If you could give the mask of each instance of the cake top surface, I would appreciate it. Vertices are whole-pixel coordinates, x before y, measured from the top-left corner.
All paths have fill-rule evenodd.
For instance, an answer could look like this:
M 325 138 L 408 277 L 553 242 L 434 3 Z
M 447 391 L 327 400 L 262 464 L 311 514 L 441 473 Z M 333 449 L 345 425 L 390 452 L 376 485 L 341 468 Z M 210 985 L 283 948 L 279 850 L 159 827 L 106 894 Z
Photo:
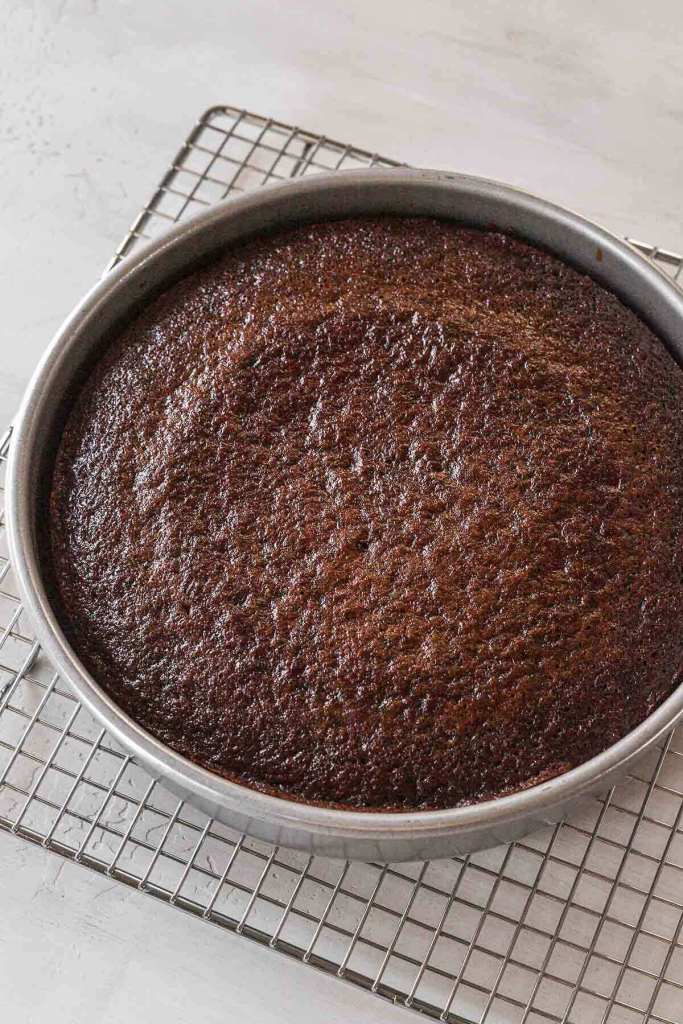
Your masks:
M 57 601 L 66 634 L 90 672 L 133 718 L 182 754 L 233 780 L 297 799 L 368 809 L 438 808 L 482 800 L 531 785 L 585 761 L 636 726 L 680 682 L 683 658 L 683 373 L 651 331 L 612 295 L 552 256 L 504 235 L 426 218 L 373 217 L 313 224 L 246 243 L 172 287 L 145 310 L 105 352 L 70 411 L 57 457 L 50 498 L 49 547 Z

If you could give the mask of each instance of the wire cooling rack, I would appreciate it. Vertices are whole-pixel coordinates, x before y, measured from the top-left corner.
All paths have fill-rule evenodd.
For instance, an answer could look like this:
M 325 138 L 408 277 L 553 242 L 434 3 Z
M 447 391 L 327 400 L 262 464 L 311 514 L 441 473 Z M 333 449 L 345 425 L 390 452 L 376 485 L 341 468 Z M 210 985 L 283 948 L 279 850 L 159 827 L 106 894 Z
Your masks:
M 99 727 L 53 670 L 36 642 L 18 596 L 2 527 L 0 534 L 0 827 L 181 909 L 431 1017 L 463 1024 L 513 1024 L 551 1022 L 630 1024 L 647 1021 L 681 1024 L 683 1015 L 683 730 L 673 734 L 639 766 L 637 773 L 602 800 L 590 800 L 570 820 L 514 844 L 464 858 L 405 865 L 342 863 L 274 847 L 238 834 L 172 797 Z M 395 166 L 395 162 L 244 111 L 219 106 L 203 114 L 114 257 L 112 265 L 136 247 L 201 206 L 268 181 L 328 170 L 374 165 Z M 677 279 L 683 270 L 683 257 L 640 243 L 634 244 Z M 0 444 L 0 467 L 3 473 L 12 436 L 9 431 Z

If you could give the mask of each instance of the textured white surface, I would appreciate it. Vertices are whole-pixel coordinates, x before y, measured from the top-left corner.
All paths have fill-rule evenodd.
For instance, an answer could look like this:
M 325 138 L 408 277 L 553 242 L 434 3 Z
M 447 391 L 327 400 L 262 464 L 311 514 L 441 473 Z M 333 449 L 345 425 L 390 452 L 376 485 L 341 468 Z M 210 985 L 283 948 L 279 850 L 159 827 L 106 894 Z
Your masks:
M 220 101 L 242 105 L 419 165 L 449 167 L 508 180 L 576 209 L 611 228 L 676 249 L 683 247 L 680 180 L 683 167 L 683 14 L 679 0 L 662 0 L 651 7 L 612 0 L 510 4 L 497 0 L 458 5 L 442 0 L 331 3 L 327 0 L 170 3 L 166 0 L 38 0 L 34 3 L 0 0 L 0 219 L 0 290 L 4 329 L 0 413 L 6 422 L 46 341 L 77 298 L 94 281 L 192 122 L 203 108 Z M 6 836 L 0 836 L 0 972 L 3 1008 L 8 1020 L 65 1022 L 143 1020 L 397 1020 L 399 1011 L 173 911 Z
M 200 1022 L 204 1024 L 226 1024 L 231 1021 L 279 1024 L 286 1021 L 346 1024 L 350 1021 L 371 1020 L 381 1024 L 394 1022 L 400 1011 L 288 959 L 162 905 L 138 893 L 10 837 L 0 833 L 0 1019 L 18 1024 L 120 1024 L 128 1021 L 141 1024 Z

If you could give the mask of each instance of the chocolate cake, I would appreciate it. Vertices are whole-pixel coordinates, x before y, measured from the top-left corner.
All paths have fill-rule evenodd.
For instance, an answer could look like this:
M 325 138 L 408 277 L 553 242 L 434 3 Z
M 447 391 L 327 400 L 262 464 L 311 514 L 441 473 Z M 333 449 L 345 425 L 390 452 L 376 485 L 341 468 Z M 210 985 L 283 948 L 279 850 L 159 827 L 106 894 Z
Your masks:
M 516 791 L 575 767 L 625 735 L 669 695 L 683 676 L 683 372 L 651 331 L 611 293 L 550 255 L 505 235 L 431 219 L 386 216 L 306 225 L 246 243 L 178 283 L 146 308 L 107 349 L 67 414 L 49 494 L 48 545 L 56 604 L 68 638 L 86 667 L 120 706 L 157 738 L 204 767 L 257 789 L 305 801 L 366 809 L 446 808 Z

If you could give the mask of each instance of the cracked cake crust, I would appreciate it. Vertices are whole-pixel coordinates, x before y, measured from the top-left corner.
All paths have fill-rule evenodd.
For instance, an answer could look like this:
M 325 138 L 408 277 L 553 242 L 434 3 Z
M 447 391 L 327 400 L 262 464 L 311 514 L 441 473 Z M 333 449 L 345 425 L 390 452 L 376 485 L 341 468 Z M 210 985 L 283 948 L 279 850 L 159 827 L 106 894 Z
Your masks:
M 507 236 L 431 219 L 387 216 L 328 222 L 291 229 L 243 244 L 163 293 L 106 349 L 69 412 L 58 450 L 49 501 L 48 544 L 58 611 L 68 638 L 88 670 L 125 711 L 170 747 L 214 772 L 258 789 L 301 800 L 371 810 L 452 807 L 519 790 L 584 762 L 639 724 L 681 681 L 683 656 L 683 373 L 651 331 L 610 293 L 550 255 Z

